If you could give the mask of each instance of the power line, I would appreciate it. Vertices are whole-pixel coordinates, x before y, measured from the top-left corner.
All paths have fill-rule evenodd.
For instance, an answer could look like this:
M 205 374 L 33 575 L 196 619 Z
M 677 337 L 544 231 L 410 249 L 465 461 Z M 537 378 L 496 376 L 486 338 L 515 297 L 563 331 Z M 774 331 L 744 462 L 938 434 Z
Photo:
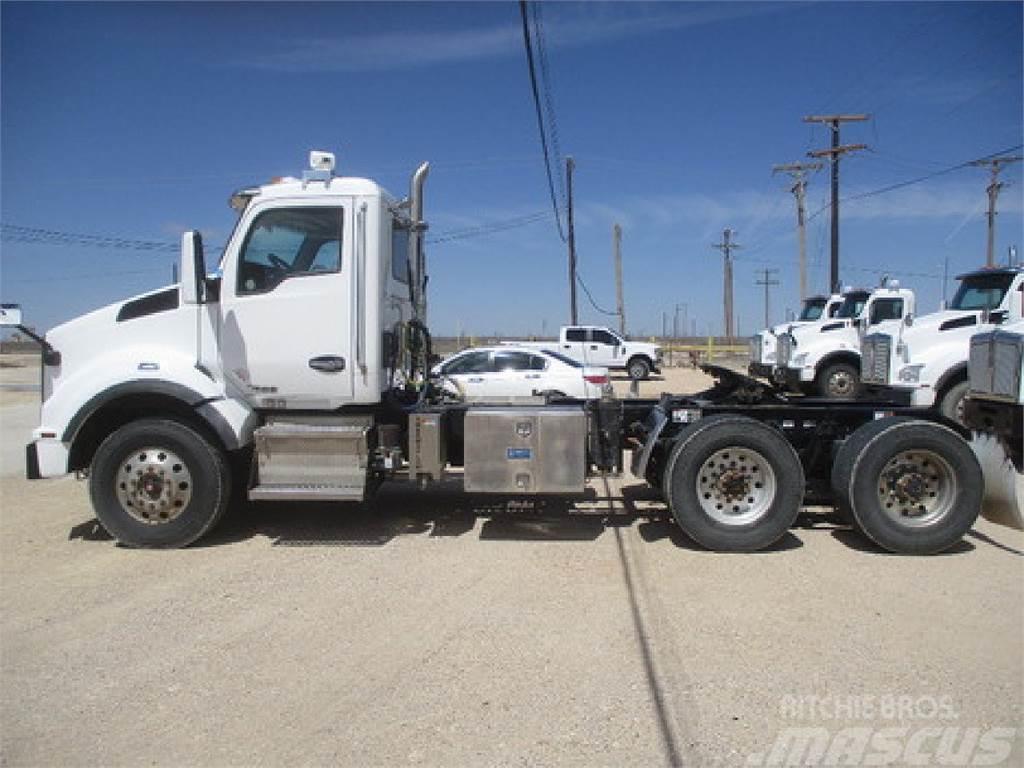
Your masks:
M 546 51 L 546 37 L 543 25 L 541 8 L 542 4 L 535 1 L 531 6 L 533 19 L 534 35 L 540 66 L 540 81 L 544 96 L 545 112 L 547 116 L 555 167 L 561 167 L 563 163 L 560 145 L 560 141 L 557 117 L 554 106 L 553 84 Z M 566 186 L 562 176 L 556 175 L 562 208 L 567 208 L 567 199 Z
M 973 165 L 986 160 L 1021 149 L 1024 145 L 1018 145 L 986 155 L 980 158 L 970 160 L 918 177 L 893 184 L 877 189 L 841 198 L 843 202 L 862 199 L 890 192 L 926 181 Z M 825 204 L 807 219 L 810 220 L 815 218 L 830 207 L 830 204 Z
M 525 51 L 527 59 L 531 88 L 538 125 L 547 178 L 547 182 L 553 210 L 555 214 L 559 236 L 564 243 L 566 239 L 559 213 L 559 208 L 554 187 L 551 157 L 549 150 L 538 85 L 529 25 L 527 0 L 520 0 L 520 7 Z
M 605 309 L 597 304 L 592 295 L 589 289 L 577 271 L 576 276 L 577 280 L 594 309 L 599 313 L 610 316 L 618 316 L 617 312 Z

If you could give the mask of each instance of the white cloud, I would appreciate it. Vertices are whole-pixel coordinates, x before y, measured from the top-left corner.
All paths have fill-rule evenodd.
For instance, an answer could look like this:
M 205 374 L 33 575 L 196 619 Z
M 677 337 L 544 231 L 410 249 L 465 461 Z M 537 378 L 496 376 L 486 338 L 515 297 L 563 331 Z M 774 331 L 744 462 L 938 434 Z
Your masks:
M 517 21 L 494 26 L 451 30 L 406 30 L 381 34 L 295 39 L 284 42 L 279 50 L 261 53 L 259 57 L 237 61 L 237 65 L 245 68 L 292 72 L 333 71 L 340 72 L 384 71 L 518 55 L 523 46 L 521 25 Z M 576 47 L 612 40 L 709 24 L 778 11 L 780 7 L 771 4 L 731 2 L 696 6 L 672 6 L 672 12 L 665 12 L 660 4 L 654 8 L 637 5 L 631 6 L 629 14 L 609 14 L 605 3 L 580 6 L 586 15 L 577 14 L 574 18 L 552 16 L 545 20 L 545 39 L 552 46 Z

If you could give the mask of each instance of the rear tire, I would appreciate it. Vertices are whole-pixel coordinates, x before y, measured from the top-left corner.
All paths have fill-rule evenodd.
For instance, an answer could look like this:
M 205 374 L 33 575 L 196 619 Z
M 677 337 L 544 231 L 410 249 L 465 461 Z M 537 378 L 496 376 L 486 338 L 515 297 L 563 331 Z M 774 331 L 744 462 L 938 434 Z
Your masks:
M 849 486 L 850 506 L 858 527 L 873 541 L 884 549 L 900 554 L 929 554 L 943 551 L 960 541 L 974 523 L 980 511 L 983 491 L 982 473 L 977 459 L 966 442 L 954 431 L 941 425 L 917 420 L 892 423 L 872 436 L 854 460 Z
M 829 365 L 820 371 L 815 382 L 817 391 L 821 396 L 832 399 L 851 399 L 856 396 L 859 385 L 859 372 L 855 367 L 847 363 L 838 362 Z
M 679 435 L 666 464 L 663 486 L 674 518 L 684 532 L 706 548 L 718 551 L 756 551 L 769 546 L 784 536 L 796 519 L 803 501 L 805 486 L 803 468 L 793 447 L 777 430 L 747 417 L 731 415 L 716 415 L 704 419 L 690 426 Z
M 965 425 L 964 416 L 964 401 L 967 395 L 969 388 L 969 381 L 961 381 L 949 388 L 942 397 L 939 403 L 939 410 L 943 416 L 961 425 Z
M 228 506 L 231 489 L 231 477 L 224 454 L 195 430 L 179 422 L 161 419 L 146 419 L 129 423 L 107 437 L 94 455 L 90 473 L 90 497 L 98 519 L 107 531 L 123 545 L 144 548 L 174 548 L 187 546 L 206 534 L 218 521 Z
M 650 376 L 651 367 L 647 360 L 641 357 L 637 357 L 630 360 L 627 367 L 627 371 L 630 378 L 637 381 L 645 380 Z
M 889 417 L 872 421 L 856 429 L 839 447 L 833 462 L 830 480 L 835 505 L 841 517 L 854 528 L 858 527 L 852 513 L 850 499 L 850 483 L 854 463 L 869 441 L 895 423 L 910 421 L 907 417 Z

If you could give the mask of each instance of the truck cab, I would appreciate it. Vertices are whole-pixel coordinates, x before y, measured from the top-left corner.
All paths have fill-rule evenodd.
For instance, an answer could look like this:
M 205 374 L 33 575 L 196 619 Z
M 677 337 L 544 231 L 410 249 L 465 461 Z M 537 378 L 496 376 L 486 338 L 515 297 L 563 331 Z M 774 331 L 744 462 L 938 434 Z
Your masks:
M 829 320 L 793 328 L 780 336 L 778 364 L 774 378 L 791 390 L 831 398 L 853 398 L 858 392 L 861 362 L 860 347 L 862 335 L 869 330 L 888 327 L 897 323 L 914 311 L 915 297 L 913 291 L 900 287 L 897 281 L 888 281 L 885 286 L 874 289 L 848 289 L 842 293 L 843 301 L 834 317 Z
M 801 312 L 795 321 L 781 324 L 761 330 L 750 339 L 750 362 L 748 368 L 750 375 L 770 379 L 778 360 L 777 353 L 778 337 L 789 329 L 827 320 L 835 316 L 843 300 L 840 294 L 810 296 L 805 300 Z
M 630 378 L 637 381 L 647 379 L 651 373 L 660 373 L 662 362 L 662 349 L 656 344 L 629 340 L 608 328 L 599 326 L 574 325 L 561 327 L 557 342 L 504 341 L 503 344 L 536 348 L 555 351 L 584 365 L 626 371 Z
M 865 336 L 862 377 L 869 392 L 888 395 L 898 400 L 906 400 L 912 405 L 937 408 L 948 418 L 963 421 L 963 402 L 968 390 L 968 365 L 971 339 L 976 333 L 1021 318 L 1024 289 L 1024 271 L 1019 266 L 972 271 L 958 276 L 959 287 L 948 309 L 914 318 L 895 327 L 887 327 Z

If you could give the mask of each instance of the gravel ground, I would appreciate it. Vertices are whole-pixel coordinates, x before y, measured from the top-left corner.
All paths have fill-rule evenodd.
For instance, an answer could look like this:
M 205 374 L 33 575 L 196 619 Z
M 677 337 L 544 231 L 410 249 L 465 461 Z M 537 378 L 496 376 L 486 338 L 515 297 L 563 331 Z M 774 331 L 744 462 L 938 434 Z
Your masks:
M 33 394 L 0 390 L 0 502 L 0 762 L 11 765 L 397 765 L 705 765 L 782 764 L 788 729 L 818 727 L 825 747 L 848 747 L 858 763 L 879 756 L 880 741 L 859 752 L 847 739 L 895 728 L 895 764 L 939 764 L 945 747 L 966 746 L 965 759 L 997 757 L 1002 765 L 1024 765 L 1021 723 L 1024 670 L 1024 534 L 980 521 L 960 547 L 942 556 L 913 558 L 885 555 L 825 516 L 808 513 L 775 550 L 732 556 L 701 551 L 665 520 L 666 509 L 634 478 L 595 483 L 579 502 L 465 496 L 449 485 L 420 494 L 393 487 L 365 507 L 289 504 L 240 506 L 200 547 L 170 552 L 131 551 L 113 546 L 93 519 L 84 485 L 70 478 L 30 483 L 20 478 L 23 443 L 38 414 Z M 670 369 L 663 380 L 644 384 L 644 392 L 695 390 L 704 382 L 698 373 Z M 0 383 L 32 382 L 32 371 L 4 368 Z

